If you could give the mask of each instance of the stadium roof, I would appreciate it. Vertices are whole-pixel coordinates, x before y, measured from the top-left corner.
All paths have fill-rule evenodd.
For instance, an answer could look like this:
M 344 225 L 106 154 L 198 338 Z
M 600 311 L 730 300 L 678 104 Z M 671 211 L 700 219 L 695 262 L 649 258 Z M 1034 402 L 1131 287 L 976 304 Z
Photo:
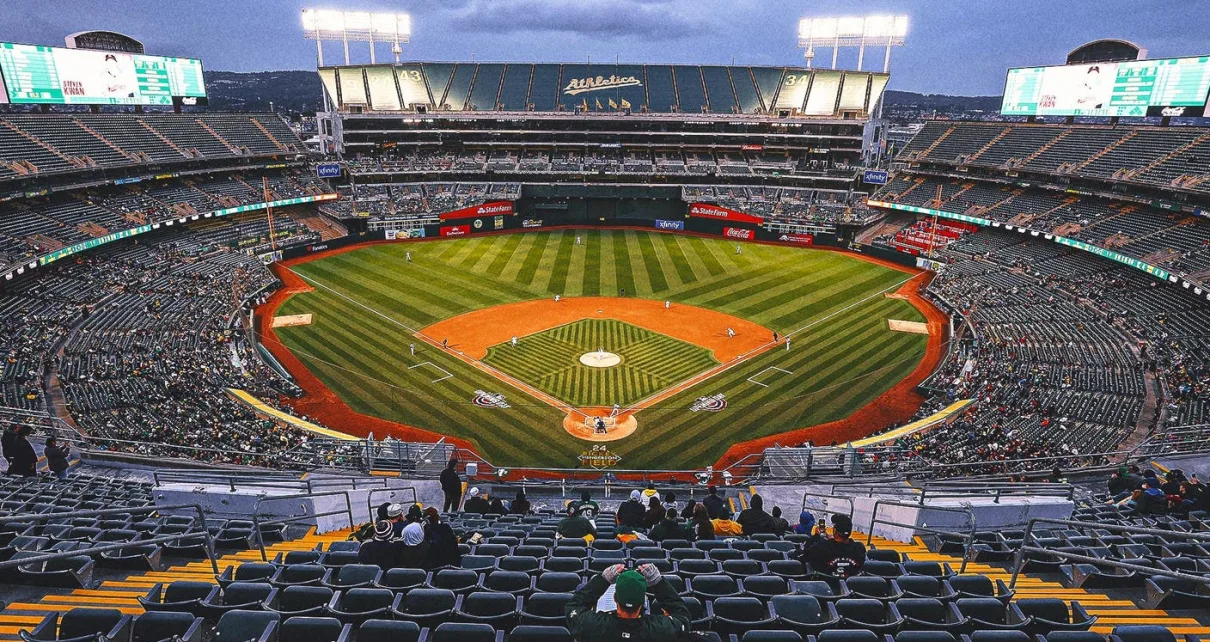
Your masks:
M 883 73 L 783 67 L 558 63 L 484 63 L 414 62 L 401 64 L 322 67 L 319 71 L 326 93 L 339 110 L 349 112 L 515 112 L 616 113 L 745 114 L 827 118 L 866 117 L 877 102 L 890 76 Z

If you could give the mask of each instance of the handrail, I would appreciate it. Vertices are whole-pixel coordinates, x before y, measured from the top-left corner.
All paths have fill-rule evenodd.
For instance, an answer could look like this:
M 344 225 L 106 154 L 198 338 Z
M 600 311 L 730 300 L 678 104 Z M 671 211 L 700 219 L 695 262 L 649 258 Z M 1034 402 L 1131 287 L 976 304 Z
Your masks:
M 808 511 L 807 501 L 808 497 L 816 497 L 824 499 L 822 508 L 812 508 L 809 510 L 836 515 L 847 515 L 851 520 L 854 513 L 854 503 L 852 499 L 848 497 L 809 492 L 803 492 L 802 503 L 800 513 Z M 847 501 L 849 505 L 849 509 L 847 513 L 837 510 L 829 509 L 827 506 L 829 500 L 840 500 Z
M 867 546 L 872 545 L 875 524 L 881 524 L 911 529 L 916 531 L 940 535 L 958 535 L 962 533 L 933 528 L 923 525 L 901 523 L 878 519 L 878 511 L 881 506 L 895 506 L 914 509 L 967 515 L 970 531 L 962 535 L 964 551 L 959 573 L 965 572 L 974 542 L 976 527 L 976 522 L 974 514 L 969 508 L 964 508 L 924 505 L 880 499 L 875 501 L 871 514 L 871 518 L 867 534 Z
M 977 494 L 992 494 L 993 502 L 998 504 L 1003 495 L 1015 496 L 1019 495 L 1063 497 L 1071 501 L 1074 497 L 1075 487 L 1070 484 L 1032 483 L 1010 483 L 984 482 L 983 484 L 967 482 L 927 482 L 922 487 L 918 497 L 919 503 L 923 504 L 926 497 L 935 499 L 944 498 L 967 498 Z M 937 490 L 950 491 L 938 493 Z M 1057 491 L 1057 493 L 1047 491 Z
M 368 492 L 366 497 L 369 519 L 371 523 L 375 522 L 377 518 L 375 512 L 375 510 L 372 499 L 374 495 L 387 492 L 393 493 L 397 491 L 411 491 L 412 500 L 411 504 L 418 504 L 418 496 L 414 487 L 388 488 L 379 489 L 373 489 Z
M 143 540 L 124 542 L 119 546 L 104 545 L 90 548 L 84 550 L 102 552 L 106 550 L 113 550 L 143 543 L 156 543 L 174 541 L 201 535 L 205 538 L 205 549 L 215 574 L 219 573 L 213 537 L 205 526 L 205 514 L 200 504 L 173 504 L 162 506 L 150 506 L 126 508 L 101 509 L 81 511 L 42 513 L 32 513 L 4 516 L 0 517 L 0 524 L 12 522 L 37 522 L 80 517 L 94 517 L 113 514 L 154 513 L 170 510 L 191 509 L 197 513 L 201 532 L 193 533 L 180 533 Z M 43 561 L 84 554 L 83 550 L 64 551 L 46 558 L 26 558 L 16 561 L 20 563 L 29 563 L 35 561 Z M 18 565 L 9 563 L 12 559 L 7 562 L 0 562 L 0 569 Z
M 268 561 L 266 549 L 260 526 L 280 524 L 288 524 L 300 521 L 343 514 L 347 515 L 350 530 L 355 528 L 355 521 L 352 513 L 351 502 L 348 491 L 328 491 L 317 493 L 305 493 L 293 495 L 272 497 L 264 496 L 259 497 L 253 509 L 252 517 L 254 528 L 254 536 L 263 561 Z M 306 514 L 306 505 L 303 506 L 304 514 L 279 519 L 261 520 L 261 507 L 266 503 L 312 498 L 339 496 L 344 498 L 345 510 L 340 510 Z
M 1187 532 L 1132 526 L 1126 526 L 1050 518 L 1030 518 L 1023 535 L 1021 546 L 1014 555 L 1014 570 L 1009 586 L 1013 588 L 1024 565 L 1026 552 L 1034 552 L 1047 553 L 1056 557 L 1127 570 L 1135 572 L 1195 581 L 1210 584 L 1210 578 L 1203 576 L 1186 574 L 1174 571 L 1168 571 L 1111 560 L 1055 551 L 1041 547 L 1029 545 L 1035 524 L 1042 523 L 1086 529 L 1090 527 L 1119 533 L 1156 535 L 1170 538 L 1173 537 L 1210 542 L 1210 532 Z

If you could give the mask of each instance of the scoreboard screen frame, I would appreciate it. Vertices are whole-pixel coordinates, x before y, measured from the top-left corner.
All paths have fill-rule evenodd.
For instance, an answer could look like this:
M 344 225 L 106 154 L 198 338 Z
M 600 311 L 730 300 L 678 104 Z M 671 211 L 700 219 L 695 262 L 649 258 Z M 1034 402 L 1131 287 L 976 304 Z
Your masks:
M 1210 113 L 1210 55 L 1062 65 L 1016 67 L 1007 69 L 1001 107 L 1001 116 L 1103 117 L 1200 117 Z M 1111 105 L 1109 101 L 1134 93 L 1141 87 L 1150 92 L 1154 87 L 1146 85 L 1147 80 L 1155 81 L 1155 77 L 1139 77 L 1139 82 L 1132 84 L 1122 83 L 1117 72 L 1123 67 L 1138 68 L 1161 67 L 1171 65 L 1190 65 L 1205 69 L 1206 87 L 1203 95 L 1194 103 L 1177 104 L 1157 103 L 1149 92 L 1146 104 L 1132 105 Z M 1014 75 L 1024 72 L 1034 72 L 1038 83 L 1062 81 L 1072 82 L 1068 92 L 1054 92 L 1056 105 L 1043 107 L 1040 102 L 1031 110 L 1019 108 L 1022 103 L 1009 102 L 1021 92 L 1012 92 Z M 1090 86 L 1088 82 L 1079 85 L 1072 79 L 1077 76 L 1084 77 L 1095 72 L 1099 79 Z M 1085 92 L 1082 102 L 1090 104 L 1086 109 L 1071 106 L 1082 101 L 1077 92 Z
M 23 105 L 97 105 L 150 107 L 157 106 L 206 105 L 209 93 L 205 80 L 205 69 L 201 59 L 193 58 L 79 49 L 0 41 L 0 103 Z M 9 50 L 20 49 L 24 57 L 33 52 L 47 61 L 48 82 L 44 86 L 36 86 L 27 79 L 23 82 L 12 76 L 20 70 L 14 66 Z M 196 67 L 199 89 L 191 92 L 172 80 L 173 65 L 190 69 Z M 157 85 L 163 89 L 148 92 Z M 34 92 L 41 94 L 36 96 L 27 95 Z

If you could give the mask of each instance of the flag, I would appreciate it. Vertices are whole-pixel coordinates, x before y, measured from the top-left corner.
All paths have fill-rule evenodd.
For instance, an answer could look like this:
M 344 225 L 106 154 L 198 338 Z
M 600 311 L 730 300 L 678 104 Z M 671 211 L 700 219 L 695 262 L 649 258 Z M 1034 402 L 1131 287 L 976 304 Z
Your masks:
M 621 108 L 624 109 L 630 109 L 631 107 L 631 103 L 627 100 L 625 98 L 621 98 Z
M 603 109 L 603 107 L 598 97 L 596 100 L 595 98 L 596 107 L 599 111 Z
M 608 101 L 609 107 L 612 109 L 618 109 L 618 105 L 611 97 Z
M 588 111 L 589 109 L 589 105 L 587 102 L 586 98 L 584 98 L 581 106 L 583 111 Z

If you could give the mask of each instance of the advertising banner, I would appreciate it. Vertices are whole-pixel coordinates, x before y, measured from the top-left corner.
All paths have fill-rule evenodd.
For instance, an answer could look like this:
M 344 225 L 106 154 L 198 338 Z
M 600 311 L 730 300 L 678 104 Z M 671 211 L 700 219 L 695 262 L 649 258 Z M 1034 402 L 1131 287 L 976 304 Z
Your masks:
M 453 226 L 442 226 L 440 229 L 440 237 L 452 237 L 468 235 L 471 230 L 470 225 L 455 225 Z
M 316 173 L 318 178 L 339 178 L 341 175 L 341 168 L 339 164 L 335 163 L 325 163 L 316 166 Z
M 1204 217 L 1206 218 L 1210 218 L 1210 210 L 1202 208 L 1194 208 L 1193 213 L 1196 216 Z
M 538 228 L 543 226 L 543 220 L 539 219 L 524 219 L 522 222 L 522 228 Z
M 685 228 L 685 222 L 682 220 L 669 220 L 655 219 L 654 224 L 655 228 L 665 230 L 672 230 L 683 231 Z
M 815 239 L 813 234 L 804 234 L 786 233 L 778 236 L 778 241 L 806 245 L 813 245 Z
M 755 231 L 750 229 L 745 229 L 729 227 L 724 227 L 723 232 L 723 236 L 730 239 L 753 240 L 755 237 Z
M 385 240 L 396 240 L 417 239 L 425 237 L 425 231 L 422 227 L 415 229 L 402 229 L 398 230 L 394 229 L 384 230 Z
M 870 184 L 885 185 L 888 181 L 888 172 L 883 170 L 865 170 L 863 176 L 863 183 Z
M 447 220 L 478 217 L 485 216 L 496 216 L 511 215 L 515 214 L 514 204 L 510 201 L 495 201 L 443 213 L 439 215 L 439 219 L 443 221 Z
M 754 224 L 758 225 L 763 223 L 763 218 L 721 207 L 717 205 L 708 203 L 694 203 L 690 205 L 689 214 L 694 217 Z

